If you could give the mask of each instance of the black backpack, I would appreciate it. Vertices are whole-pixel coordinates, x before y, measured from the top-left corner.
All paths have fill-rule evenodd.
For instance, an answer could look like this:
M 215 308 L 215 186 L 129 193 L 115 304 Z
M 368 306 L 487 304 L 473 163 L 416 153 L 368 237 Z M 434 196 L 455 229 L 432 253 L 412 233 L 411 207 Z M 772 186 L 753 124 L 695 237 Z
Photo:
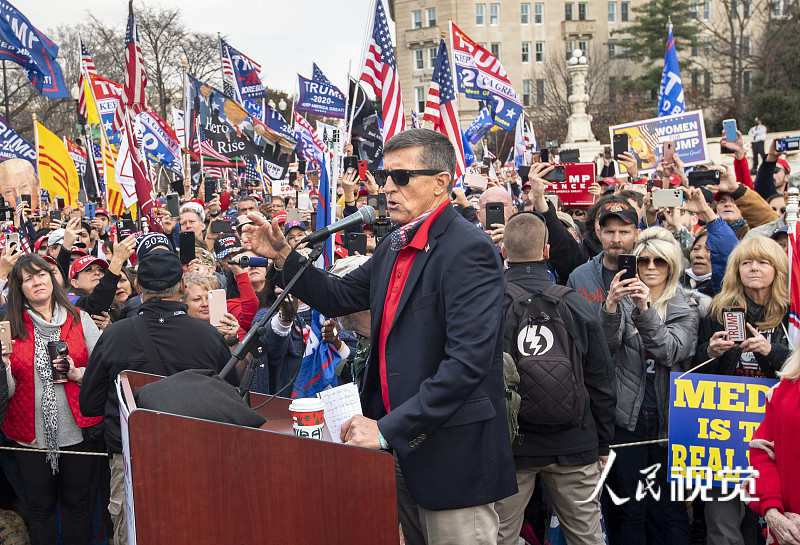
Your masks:
M 521 397 L 518 419 L 521 427 L 544 433 L 550 433 L 587 425 L 583 420 L 589 397 L 584 385 L 583 364 L 587 348 L 573 332 L 577 331 L 571 311 L 563 301 L 563 296 L 574 290 L 554 283 L 542 293 L 532 293 L 516 284 L 509 282 L 507 290 L 513 300 L 507 311 L 504 334 L 506 350 L 515 360 L 520 377 L 518 391 Z

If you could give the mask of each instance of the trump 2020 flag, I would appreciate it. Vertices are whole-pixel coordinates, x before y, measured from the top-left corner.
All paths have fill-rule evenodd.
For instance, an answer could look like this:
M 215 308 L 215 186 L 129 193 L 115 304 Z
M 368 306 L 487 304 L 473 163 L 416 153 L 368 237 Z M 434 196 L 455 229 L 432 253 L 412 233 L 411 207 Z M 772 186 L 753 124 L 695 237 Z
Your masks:
M 494 124 L 489 108 L 484 106 L 478 116 L 464 132 L 470 143 L 475 144 L 480 141 L 484 134 L 490 130 Z
M 343 119 L 345 117 L 346 101 L 345 96 L 334 86 L 313 80 L 309 80 L 299 75 L 299 97 L 295 106 L 295 110 L 331 117 Z
M 298 374 L 291 394 L 291 398 L 314 397 L 329 385 L 333 387 L 338 386 L 335 371 L 341 361 L 341 357 L 331 344 L 322 340 L 322 324 L 326 321 L 326 317 L 313 309 L 311 324 L 306 324 L 306 331 L 308 338 L 305 351 Z
M 1 115 L 0 117 L 0 161 L 17 158 L 25 159 L 35 164 L 36 158 L 36 151 L 31 143 L 20 136 L 16 132 Z
M 61 68 L 56 59 L 59 47 L 43 33 L 33 26 L 29 20 L 9 2 L 3 0 L 0 4 L 0 60 L 6 60 L 20 65 L 24 69 L 29 80 L 42 95 L 51 98 L 69 98 L 70 94 L 62 74 Z
M 658 111 L 658 117 L 676 114 L 685 112 L 684 94 L 673 34 L 673 27 L 670 25 L 666 52 L 660 88 Z

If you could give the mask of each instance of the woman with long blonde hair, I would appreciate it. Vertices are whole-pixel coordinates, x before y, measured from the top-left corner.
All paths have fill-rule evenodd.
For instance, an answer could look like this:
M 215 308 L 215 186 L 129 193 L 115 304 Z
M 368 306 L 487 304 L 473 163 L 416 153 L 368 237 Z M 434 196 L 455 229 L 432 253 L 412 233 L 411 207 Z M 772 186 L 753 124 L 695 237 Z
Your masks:
M 700 324 L 695 364 L 709 361 L 697 371 L 713 374 L 776 378 L 790 354 L 786 332 L 789 307 L 788 276 L 788 259 L 784 250 L 774 241 L 766 237 L 758 236 L 742 240 L 731 253 L 728 259 L 721 291 L 714 297 L 709 315 Z M 708 545 L 744 543 L 740 524 L 745 511 L 744 504 L 737 499 L 722 500 L 720 489 L 716 488 L 709 493 L 715 501 L 706 502 L 705 511 Z M 729 340 L 724 324 L 724 312 L 727 307 L 743 307 L 748 338 L 739 343 Z M 767 520 L 770 527 L 783 522 L 771 512 Z M 755 531 L 754 520 L 743 522 L 747 533 Z
M 707 373 L 775 378 L 790 354 L 786 334 L 789 306 L 788 277 L 788 259 L 784 250 L 774 241 L 766 237 L 751 237 L 739 243 L 729 257 L 721 291 L 714 297 L 708 318 L 701 323 L 696 358 L 697 364 L 713 359 L 701 369 Z M 723 311 L 729 307 L 744 307 L 747 339 L 739 344 L 728 339 L 724 326 Z
M 637 260 L 636 278 L 623 280 L 621 271 L 613 278 L 601 315 L 604 331 L 611 350 L 616 352 L 617 403 L 615 422 L 615 443 L 643 443 L 667 437 L 670 382 L 670 371 L 687 371 L 693 359 L 700 313 L 697 298 L 678 284 L 683 267 L 681 249 L 671 233 L 660 227 L 650 227 L 638 236 L 634 250 Z M 671 501 L 668 494 L 662 494 L 659 499 L 652 498 L 619 506 L 621 514 L 620 543 L 638 543 L 658 542 L 651 530 L 656 527 L 669 540 L 661 542 L 677 545 L 687 545 L 692 541 L 686 509 L 682 502 Z M 637 490 L 638 478 L 646 468 L 659 464 L 656 476 L 658 485 L 663 489 L 667 488 L 667 445 L 650 443 L 617 450 L 617 460 L 611 472 L 612 489 L 621 496 L 633 496 Z

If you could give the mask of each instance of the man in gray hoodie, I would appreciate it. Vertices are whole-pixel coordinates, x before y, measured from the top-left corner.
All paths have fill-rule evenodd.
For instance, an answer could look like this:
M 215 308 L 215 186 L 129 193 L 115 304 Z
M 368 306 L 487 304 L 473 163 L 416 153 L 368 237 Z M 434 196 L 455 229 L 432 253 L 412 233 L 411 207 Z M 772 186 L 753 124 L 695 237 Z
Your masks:
M 598 237 L 603 247 L 603 251 L 586 263 L 578 267 L 570 274 L 567 286 L 581 294 L 599 310 L 605 301 L 611 282 L 618 270 L 618 255 L 631 253 L 639 232 L 638 225 L 639 220 L 637 212 L 629 202 L 619 198 L 615 198 L 603 205 L 597 219 L 598 231 Z

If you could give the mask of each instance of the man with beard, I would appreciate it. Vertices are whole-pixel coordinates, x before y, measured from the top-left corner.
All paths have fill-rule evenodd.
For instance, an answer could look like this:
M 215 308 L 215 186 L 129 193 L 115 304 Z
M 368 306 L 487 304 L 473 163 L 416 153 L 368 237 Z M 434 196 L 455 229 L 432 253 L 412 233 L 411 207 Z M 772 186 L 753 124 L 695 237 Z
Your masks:
M 618 255 L 623 254 L 631 254 L 639 231 L 638 227 L 639 217 L 637 212 L 631 204 L 623 199 L 616 198 L 609 201 L 601 207 L 597 220 L 598 237 L 603 247 L 603 251 L 586 263 L 576 268 L 570 275 L 566 286 L 573 289 L 585 297 L 599 310 L 606 298 L 611 282 L 618 270 Z

